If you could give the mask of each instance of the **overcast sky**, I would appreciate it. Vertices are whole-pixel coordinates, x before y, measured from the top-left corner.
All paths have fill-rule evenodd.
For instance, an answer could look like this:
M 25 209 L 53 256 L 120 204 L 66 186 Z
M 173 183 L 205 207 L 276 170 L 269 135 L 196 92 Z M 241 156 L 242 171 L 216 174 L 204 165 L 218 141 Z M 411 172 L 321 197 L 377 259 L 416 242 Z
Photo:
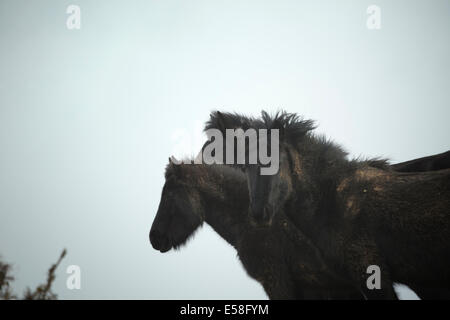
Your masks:
M 14 263 L 17 292 L 44 280 L 46 270 L 65 246 L 68 254 L 57 274 L 55 290 L 61 298 L 250 299 L 267 298 L 261 286 L 247 276 L 236 256 L 236 252 L 207 225 L 181 250 L 162 254 L 152 249 L 148 239 L 148 233 L 157 209 L 164 180 L 164 169 L 169 155 L 185 155 L 189 140 L 195 141 L 211 110 L 217 109 L 258 115 L 261 109 L 272 111 L 282 108 L 319 121 L 319 130 L 344 146 L 352 156 L 386 156 L 396 162 L 449 150 L 450 50 L 450 0 L 390 1 L 261 1 L 176 0 L 114 1 L 110 0 L 36 1 L 0 0 L 0 252 L 4 259 Z M 81 267 L 81 290 L 67 290 L 66 267 L 73 264 Z M 381 30 L 368 30 L 366 7 L 375 3 L 381 10 Z M 66 9 L 72 3 L 81 8 L 81 29 L 68 30 Z M 403 297 L 413 297 L 412 293 L 402 290 Z

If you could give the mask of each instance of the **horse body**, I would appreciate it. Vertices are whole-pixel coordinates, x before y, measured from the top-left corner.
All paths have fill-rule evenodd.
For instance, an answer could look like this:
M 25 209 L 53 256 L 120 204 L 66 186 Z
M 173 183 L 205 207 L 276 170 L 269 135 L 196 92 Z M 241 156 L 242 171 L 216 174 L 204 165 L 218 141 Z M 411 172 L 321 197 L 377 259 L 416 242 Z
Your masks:
M 297 227 L 304 231 L 322 251 L 328 265 L 335 265 L 338 272 L 347 276 L 360 283 L 360 287 L 368 298 L 396 298 L 392 286 L 393 281 L 407 284 L 422 298 L 449 298 L 450 278 L 450 216 L 448 210 L 450 206 L 450 170 L 419 173 L 398 173 L 385 168 L 378 168 L 362 163 L 344 165 L 341 169 L 321 170 L 322 175 L 309 176 L 310 168 L 295 168 L 296 163 L 308 161 L 297 153 L 290 151 L 291 160 L 294 165 L 291 170 L 295 190 L 285 207 L 286 214 L 290 216 Z M 367 267 L 371 265 L 378 265 L 382 272 L 382 288 L 378 290 L 368 290 L 366 286 Z M 328 176 L 331 171 L 344 172 L 344 174 L 332 177 Z
M 269 188 L 267 199 L 270 207 L 280 206 L 280 200 L 284 203 L 283 210 L 293 221 L 321 250 L 329 266 L 336 266 L 336 272 L 347 276 L 362 289 L 367 298 L 384 299 L 396 299 L 392 285 L 393 281 L 407 284 L 422 298 L 450 298 L 450 213 L 450 170 L 414 173 L 398 173 L 393 171 L 382 161 L 347 161 L 340 147 L 312 135 L 306 135 L 297 145 L 285 140 L 285 146 L 281 148 L 280 159 L 288 163 L 280 164 L 279 177 L 273 177 L 273 181 L 281 180 L 293 185 L 290 195 L 282 197 L 271 197 L 277 191 Z M 382 288 L 378 290 L 368 290 L 366 283 L 367 275 L 366 271 L 369 265 L 378 265 L 382 272 Z
M 391 166 L 395 171 L 400 172 L 419 172 L 440 170 L 450 168 L 450 151 L 448 151 L 443 153 L 435 155 L 420 158 L 407 161 L 401 163 L 395 164 Z
M 261 225 L 271 225 L 278 214 L 285 213 L 293 222 L 321 251 L 328 267 L 346 278 L 360 288 L 368 299 L 395 299 L 396 295 L 392 287 L 393 281 L 408 284 L 421 298 L 450 298 L 450 252 L 448 243 L 450 239 L 450 216 L 448 210 L 450 203 L 449 170 L 405 174 L 392 172 L 392 168 L 401 171 L 421 171 L 448 168 L 448 153 L 433 157 L 419 159 L 392 167 L 385 160 L 349 161 L 346 153 L 339 146 L 320 136 L 315 136 L 310 132 L 314 127 L 312 121 L 305 121 L 294 114 L 282 113 L 272 117 L 263 112 L 262 120 L 257 120 L 230 114 L 213 113 L 207 127 L 217 126 L 220 131 L 237 127 L 275 129 L 280 130 L 280 168 L 278 174 L 271 176 L 260 176 L 260 165 L 246 165 L 244 169 L 248 180 L 250 196 L 250 209 L 253 219 Z M 378 290 L 368 290 L 366 282 L 368 276 L 366 272 L 369 265 L 378 265 L 382 272 L 382 288 Z
M 206 128 L 217 128 L 223 132 L 227 128 L 276 128 L 281 130 L 280 170 L 275 176 L 260 176 L 260 165 L 234 166 L 245 171 L 245 176 L 239 171 L 225 166 L 191 165 L 169 166 L 166 172 L 166 180 L 160 205 L 150 235 L 152 245 L 161 252 L 180 247 L 204 220 L 229 243 L 235 247 L 247 273 L 261 283 L 270 299 L 299 299 L 362 298 L 361 291 L 367 299 L 397 299 L 392 286 L 394 281 L 409 285 L 422 299 L 450 298 L 450 216 L 447 211 L 450 206 L 450 171 L 420 172 L 449 168 L 450 153 L 418 159 L 391 166 L 385 160 L 349 161 L 345 152 L 338 146 L 321 137 L 312 136 L 313 122 L 300 120 L 295 114 L 283 113 L 272 118 L 264 113 L 262 120 L 217 112 L 212 114 Z M 372 265 L 380 266 L 382 286 L 380 290 L 369 290 L 366 284 L 367 268 Z
M 352 225 L 353 229 L 360 231 L 355 239 L 367 239 L 369 234 L 371 240 L 376 246 L 380 259 L 386 266 L 384 271 L 395 281 L 406 284 L 415 289 L 420 297 L 428 298 L 450 297 L 450 242 L 450 217 L 449 213 L 450 203 L 450 170 L 421 173 L 401 174 L 387 170 L 366 167 L 357 170 L 348 178 L 344 178 L 342 183 L 346 186 L 338 185 L 338 205 L 341 209 L 343 214 L 343 220 Z M 368 233 L 361 235 L 361 229 Z
M 261 283 L 270 299 L 362 299 L 362 294 L 347 282 L 327 268 L 317 248 L 282 214 L 278 215 L 270 227 L 259 227 L 252 223 L 247 214 L 249 204 L 247 183 L 243 172 L 224 166 L 210 165 L 183 165 L 169 165 L 166 174 L 166 181 L 159 209 L 150 232 L 150 239 L 154 248 L 164 252 L 173 247 L 177 248 L 181 245 L 176 239 L 186 241 L 195 230 L 203 221 L 207 223 L 237 250 L 239 258 L 248 274 Z M 186 228 L 182 236 L 173 236 L 173 229 L 181 225 Z M 186 212 L 195 217 L 187 219 Z M 185 201 L 176 203 L 180 199 L 185 199 Z M 197 223 L 187 222 L 193 220 Z

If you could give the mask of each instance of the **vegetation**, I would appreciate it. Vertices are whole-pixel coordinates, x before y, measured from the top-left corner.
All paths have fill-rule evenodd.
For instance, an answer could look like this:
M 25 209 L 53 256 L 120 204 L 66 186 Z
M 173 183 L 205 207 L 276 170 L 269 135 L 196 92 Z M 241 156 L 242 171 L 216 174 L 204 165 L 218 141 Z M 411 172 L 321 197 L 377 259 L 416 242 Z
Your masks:
M 38 286 L 33 290 L 28 287 L 22 297 L 20 297 L 13 292 L 12 288 L 12 284 L 15 279 L 12 273 L 12 268 L 11 264 L 4 262 L 0 260 L 0 300 L 14 300 L 18 299 L 31 300 L 56 300 L 57 296 L 52 290 L 52 286 L 56 277 L 55 272 L 67 252 L 65 248 L 61 253 L 57 261 L 51 266 L 47 272 L 47 277 L 46 282 Z

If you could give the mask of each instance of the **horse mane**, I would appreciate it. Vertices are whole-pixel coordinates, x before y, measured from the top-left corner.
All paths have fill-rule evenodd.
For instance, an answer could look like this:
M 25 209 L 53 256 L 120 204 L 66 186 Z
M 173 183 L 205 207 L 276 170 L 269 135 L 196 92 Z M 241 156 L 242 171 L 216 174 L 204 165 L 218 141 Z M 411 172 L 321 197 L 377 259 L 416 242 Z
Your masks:
M 285 137 L 293 140 L 293 141 L 297 140 L 316 127 L 314 120 L 304 120 L 302 117 L 295 113 L 289 113 L 285 111 L 279 111 L 271 116 L 268 112 L 264 111 L 261 112 L 261 118 L 256 118 L 236 113 L 213 111 L 210 115 L 210 119 L 206 122 L 204 130 L 213 129 L 218 129 L 222 131 L 226 129 L 232 129 L 241 128 L 244 130 L 249 128 L 260 129 L 277 129 L 281 130 Z
M 289 113 L 285 111 L 279 111 L 271 116 L 268 112 L 264 111 L 261 112 L 261 118 L 256 118 L 236 113 L 213 111 L 210 115 L 210 119 L 205 123 L 204 131 L 211 129 L 219 129 L 224 134 L 226 129 L 233 129 L 240 128 L 244 130 L 251 128 L 256 129 L 278 129 L 282 138 L 292 141 L 297 141 L 299 140 L 316 127 L 314 120 L 304 120 L 302 117 L 295 113 Z
M 370 158 L 362 160 L 357 159 L 356 161 L 360 161 L 359 162 L 367 165 L 367 166 L 379 169 L 386 170 L 392 170 L 389 159 L 378 157 L 373 157 L 375 158 Z
M 347 162 L 348 153 L 338 144 L 323 135 L 315 135 L 312 131 L 317 128 L 316 124 L 314 120 L 306 119 L 296 113 L 291 113 L 281 110 L 272 115 L 265 111 L 261 111 L 261 118 L 256 118 L 236 113 L 215 111 L 211 112 L 210 119 L 206 122 L 204 130 L 213 129 L 218 129 L 224 134 L 226 129 L 232 129 L 241 128 L 244 130 L 251 128 L 256 129 L 276 129 L 280 130 L 280 138 L 290 144 L 297 148 L 302 144 L 316 151 L 321 157 L 333 160 Z M 388 159 L 377 157 L 365 159 L 357 158 L 350 161 L 352 164 L 365 165 L 385 170 L 391 169 Z
M 266 111 L 262 111 L 262 116 L 261 120 L 254 120 L 253 124 L 257 127 L 259 122 L 259 126 L 268 129 L 280 129 L 280 137 L 298 149 L 300 143 L 309 145 L 309 147 L 317 152 L 321 158 L 333 161 L 343 161 L 347 162 L 348 153 L 337 143 L 323 135 L 316 135 L 311 132 L 317 127 L 314 120 L 307 120 L 295 113 L 289 113 L 285 111 L 278 111 L 273 116 L 269 115 Z M 365 165 L 376 168 L 386 170 L 390 170 L 390 164 L 388 159 L 377 157 L 364 159 L 358 158 L 351 161 L 352 164 Z M 303 139 L 306 137 L 310 139 Z
M 217 111 L 213 111 L 210 115 L 210 119 L 205 123 L 204 131 L 211 129 L 219 129 L 223 133 L 225 133 L 225 129 L 232 129 L 241 128 L 245 130 L 251 127 L 255 123 L 256 119 L 252 117 L 246 116 L 236 113 L 223 112 Z
M 316 128 L 315 122 L 312 120 L 304 120 L 304 118 L 295 113 L 289 113 L 285 111 L 280 111 L 276 112 L 273 116 L 269 115 L 266 111 L 261 111 L 261 122 L 264 128 L 269 129 L 278 129 L 281 131 L 280 134 L 284 139 L 295 142 L 300 140 L 309 132 Z

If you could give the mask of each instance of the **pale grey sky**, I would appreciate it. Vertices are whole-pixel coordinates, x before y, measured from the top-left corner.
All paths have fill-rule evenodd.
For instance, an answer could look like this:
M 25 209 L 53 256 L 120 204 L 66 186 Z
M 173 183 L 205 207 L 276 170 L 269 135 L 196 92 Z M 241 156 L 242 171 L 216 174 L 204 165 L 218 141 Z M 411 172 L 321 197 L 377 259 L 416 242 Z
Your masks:
M 152 249 L 148 241 L 148 232 L 158 207 L 167 157 L 176 149 L 178 132 L 199 133 L 198 123 L 205 122 L 212 109 L 242 112 L 257 115 L 261 109 L 272 111 L 282 108 L 319 121 L 319 130 L 343 145 L 352 155 L 383 156 L 399 161 L 450 150 L 448 122 L 450 90 L 450 0 L 418 1 L 344 1 L 262 1 L 174 0 L 118 1 L 108 0 L 38 1 L 0 0 L 0 252 L 5 259 L 15 263 L 18 292 L 44 279 L 46 270 L 65 246 L 69 253 L 59 270 L 55 288 L 61 298 L 186 298 L 249 299 L 266 298 L 262 288 L 245 274 L 233 249 L 208 227 L 204 227 L 181 251 L 162 254 Z M 80 265 L 82 273 L 82 290 L 69 291 L 65 285 L 65 268 L 71 264 Z M 68 30 L 66 9 L 71 3 L 81 7 L 81 30 Z M 381 7 L 381 30 L 368 30 L 366 9 L 371 3 Z

